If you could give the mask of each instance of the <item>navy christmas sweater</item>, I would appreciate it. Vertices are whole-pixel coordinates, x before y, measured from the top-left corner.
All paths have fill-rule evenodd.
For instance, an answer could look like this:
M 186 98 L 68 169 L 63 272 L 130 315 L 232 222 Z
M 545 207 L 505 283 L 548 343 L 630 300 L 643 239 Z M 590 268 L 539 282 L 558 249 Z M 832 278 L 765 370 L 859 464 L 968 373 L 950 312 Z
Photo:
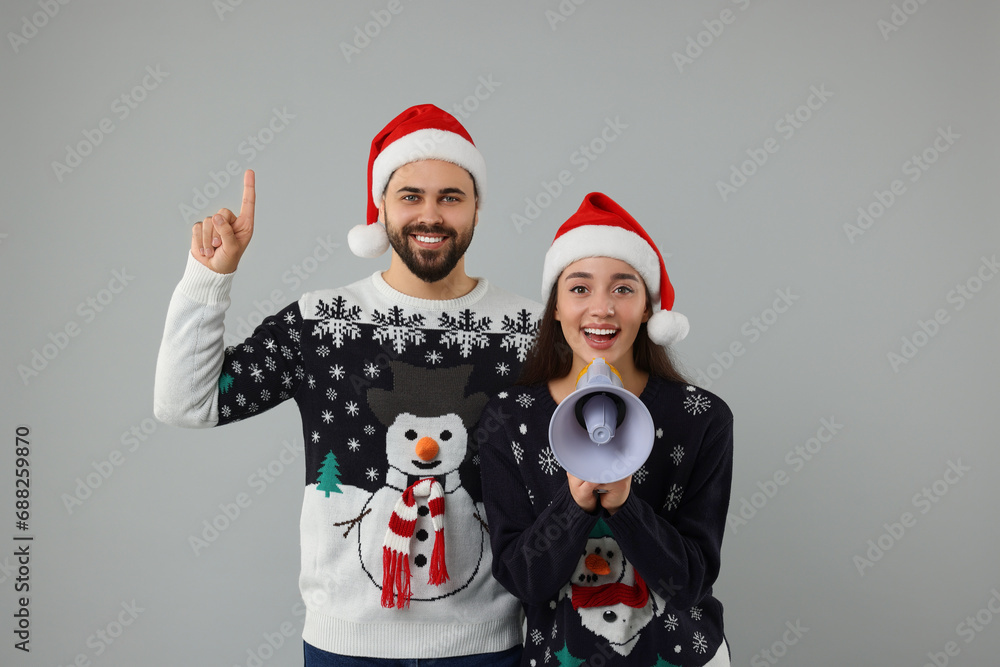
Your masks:
M 255 416 L 291 398 L 299 407 L 305 445 L 304 494 L 300 524 L 302 565 L 299 585 L 307 611 L 303 639 L 318 648 L 335 653 L 390 658 L 442 657 L 504 650 L 521 642 L 519 604 L 491 576 L 491 554 L 481 498 L 479 460 L 472 431 L 488 398 L 515 378 L 537 331 L 538 304 L 503 291 L 481 279 L 471 293 L 453 300 L 433 301 L 410 297 L 391 288 L 378 273 L 343 288 L 311 292 L 263 321 L 242 344 L 225 348 L 223 324 L 232 276 L 216 274 L 191 258 L 171 301 L 157 364 L 154 405 L 158 419 L 191 428 L 222 425 Z M 404 491 L 418 480 L 430 477 L 436 482 L 420 485 L 404 499 Z M 399 559 L 390 569 L 390 553 Z
M 553 454 L 548 439 L 549 422 L 556 405 L 546 385 L 514 386 L 493 396 L 478 427 L 483 490 L 494 555 L 493 570 L 497 579 L 524 603 L 528 631 L 521 665 L 626 665 L 630 667 L 695 667 L 707 664 L 721 650 L 720 663 L 727 664 L 722 603 L 711 594 L 720 568 L 720 552 L 730 495 L 732 471 L 732 412 L 718 396 L 696 387 L 651 377 L 640 397 L 654 418 L 655 442 L 647 462 L 634 473 L 629 498 L 615 514 L 585 512 L 572 500 L 565 472 Z

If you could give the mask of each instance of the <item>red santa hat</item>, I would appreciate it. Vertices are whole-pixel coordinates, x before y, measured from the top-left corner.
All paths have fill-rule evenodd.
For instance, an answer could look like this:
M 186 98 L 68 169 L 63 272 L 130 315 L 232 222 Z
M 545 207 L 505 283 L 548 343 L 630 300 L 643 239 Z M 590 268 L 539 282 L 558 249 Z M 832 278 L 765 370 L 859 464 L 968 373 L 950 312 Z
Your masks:
M 396 169 L 411 162 L 433 159 L 451 162 L 466 169 L 474 180 L 478 197 L 478 206 L 482 205 L 486 189 L 485 161 L 466 130 L 453 116 L 433 105 L 425 104 L 409 107 L 386 125 L 372 141 L 368 167 L 369 202 L 367 208 L 367 224 L 354 226 L 348 234 L 349 247 L 355 255 L 369 258 L 378 257 L 388 249 L 389 245 L 384 226 L 378 222 L 378 205 L 390 178 Z
M 565 268 L 577 260 L 589 257 L 610 257 L 626 262 L 636 270 L 644 281 L 655 311 L 647 322 L 647 333 L 653 342 L 660 345 L 669 345 L 684 339 L 689 331 L 689 322 L 685 316 L 671 310 L 674 302 L 674 290 L 670 282 L 661 254 L 647 233 L 631 215 L 604 193 L 595 192 L 586 195 L 580 207 L 559 229 L 551 246 L 545 256 L 542 281 L 542 298 L 547 299 L 553 286 Z

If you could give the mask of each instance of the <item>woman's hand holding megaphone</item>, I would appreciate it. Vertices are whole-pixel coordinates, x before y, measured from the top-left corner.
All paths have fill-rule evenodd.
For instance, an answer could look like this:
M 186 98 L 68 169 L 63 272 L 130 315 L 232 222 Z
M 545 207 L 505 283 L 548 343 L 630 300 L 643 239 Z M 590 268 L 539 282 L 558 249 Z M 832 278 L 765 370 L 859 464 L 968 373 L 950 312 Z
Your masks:
M 613 515 L 624 503 L 629 496 L 632 477 L 630 476 L 618 481 L 609 483 L 593 483 L 582 480 L 567 472 L 567 477 L 570 491 L 574 500 L 581 508 L 589 513 L 595 513 L 599 505 Z

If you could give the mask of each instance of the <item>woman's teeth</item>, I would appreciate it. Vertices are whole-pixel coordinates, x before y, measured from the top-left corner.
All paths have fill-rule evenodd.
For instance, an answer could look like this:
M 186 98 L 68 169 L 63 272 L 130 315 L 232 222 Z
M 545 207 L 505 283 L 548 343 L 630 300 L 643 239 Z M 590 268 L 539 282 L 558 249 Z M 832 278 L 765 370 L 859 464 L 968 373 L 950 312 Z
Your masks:
M 593 336 L 614 336 L 619 331 L 616 329 L 606 329 L 588 328 L 584 328 L 585 334 Z

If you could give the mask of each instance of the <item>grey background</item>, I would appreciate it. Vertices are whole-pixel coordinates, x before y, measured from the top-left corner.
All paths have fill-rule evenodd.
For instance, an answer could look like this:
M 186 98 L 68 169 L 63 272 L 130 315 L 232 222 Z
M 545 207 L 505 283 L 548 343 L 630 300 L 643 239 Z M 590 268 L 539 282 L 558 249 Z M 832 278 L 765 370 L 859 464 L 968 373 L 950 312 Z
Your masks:
M 687 371 L 727 401 L 736 415 L 736 468 L 718 597 L 723 601 L 735 665 L 923 665 L 953 642 L 950 665 L 994 665 L 1000 644 L 997 550 L 997 336 L 1000 280 L 976 281 L 1000 246 L 996 222 L 998 5 L 988 2 L 798 2 L 763 0 L 681 3 L 400 1 L 342 2 L 41 3 L 16 0 L 0 8 L 4 154 L 0 176 L 0 282 L 3 286 L 2 407 L 4 435 L 0 609 L 12 628 L 14 535 L 31 534 L 31 654 L 16 651 L 10 629 L 0 644 L 2 664 L 69 665 L 81 655 L 95 665 L 300 665 L 297 579 L 302 456 L 283 444 L 302 446 L 298 417 L 291 405 L 218 431 L 184 431 L 152 422 L 152 377 L 166 306 L 185 263 L 193 207 L 200 216 L 240 204 L 240 176 L 199 207 L 191 201 L 231 159 L 257 173 L 257 229 L 234 286 L 229 332 L 277 293 L 280 308 L 308 289 L 351 282 L 387 264 L 350 255 L 345 232 L 365 217 L 365 166 L 371 136 L 404 107 L 426 101 L 457 112 L 488 160 L 489 196 L 467 263 L 470 272 L 537 299 L 541 262 L 555 229 L 593 189 L 608 193 L 642 222 L 658 242 L 693 332 L 676 350 Z M 31 519 L 28 534 L 14 529 L 14 432 L 19 424 L 31 428 Z M 771 136 L 780 148 L 724 201 L 717 187 Z M 242 493 L 251 503 L 197 556 L 189 541 Z M 905 190 L 853 243 L 845 229 L 897 178 Z M 52 167 L 104 120 L 114 127 L 69 174 Z M 249 161 L 240 144 L 268 126 L 277 108 L 295 116 Z M 841 426 L 820 451 L 797 465 L 794 452 L 819 434 L 823 418 Z M 126 118 L 117 99 L 141 85 L 149 67 L 161 74 Z M 937 160 L 913 183 L 904 163 L 927 150 Z M 905 338 L 925 343 L 905 364 L 889 362 Z M 931 338 L 913 334 L 940 309 L 947 318 Z M 545 206 L 533 223 L 517 227 L 528 198 Z M 790 138 L 777 124 L 796 109 L 805 120 Z M 308 260 L 326 237 L 341 245 L 323 262 Z M 554 199 L 542 195 L 563 169 L 573 178 Z M 343 51 L 367 26 L 374 37 L 356 54 Z M 99 484 L 85 500 L 66 505 L 88 477 Z M 868 567 L 857 564 L 879 541 L 890 548 Z M 778 289 L 795 297 L 784 313 L 771 312 Z M 46 350 L 52 357 L 37 375 L 21 375 Z M 950 128 L 953 143 L 935 157 L 934 140 Z M 582 145 L 603 151 L 580 172 Z M 611 143 L 597 141 L 610 118 L 619 128 Z M 742 501 L 759 505 L 750 519 L 737 523 Z M 809 111 L 811 87 L 832 95 Z M 957 284 L 979 289 L 969 301 L 954 296 Z M 262 489 L 257 470 L 281 470 Z M 122 631 L 109 645 L 96 633 Z M 674 53 L 699 56 L 679 66 Z

